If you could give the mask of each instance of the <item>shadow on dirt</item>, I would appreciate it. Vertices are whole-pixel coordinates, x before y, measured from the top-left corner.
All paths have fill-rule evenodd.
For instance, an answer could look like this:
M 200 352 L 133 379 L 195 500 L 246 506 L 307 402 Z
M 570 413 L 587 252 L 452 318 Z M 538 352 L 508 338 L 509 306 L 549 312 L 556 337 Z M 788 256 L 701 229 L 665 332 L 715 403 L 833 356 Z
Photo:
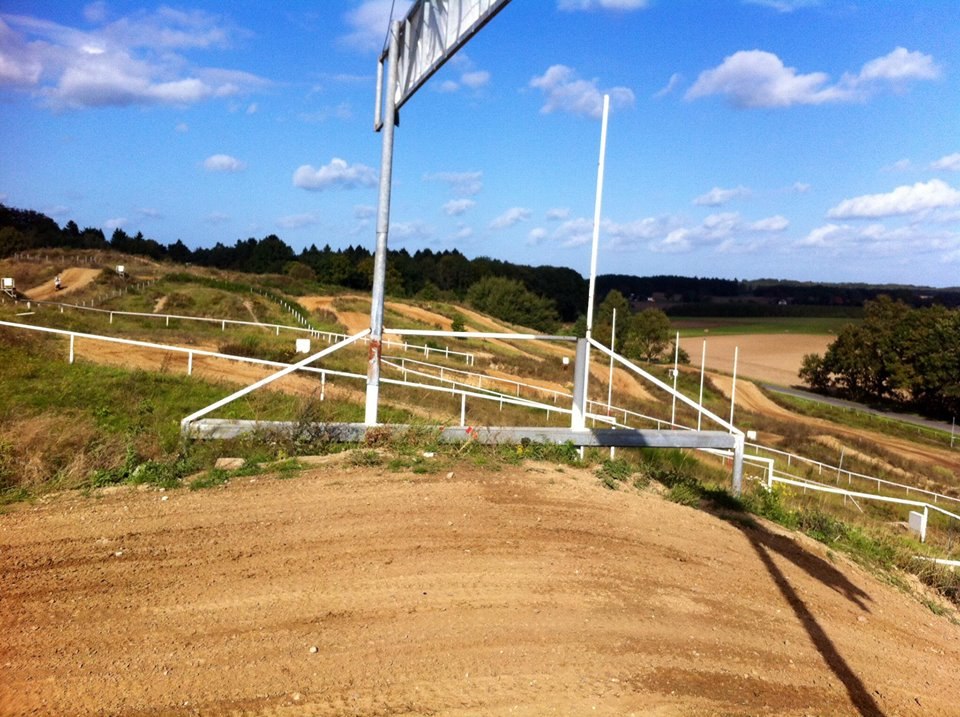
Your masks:
M 829 668 L 844 686 L 853 705 L 862 717 L 886 717 L 884 713 L 861 680 L 850 667 L 817 619 L 776 563 L 773 556 L 777 555 L 788 560 L 812 577 L 839 593 L 866 612 L 870 612 L 866 602 L 871 600 L 868 594 L 848 580 L 846 576 L 823 559 L 806 551 L 789 537 L 778 535 L 755 523 L 747 524 L 722 515 L 743 532 L 783 597 L 790 607 Z

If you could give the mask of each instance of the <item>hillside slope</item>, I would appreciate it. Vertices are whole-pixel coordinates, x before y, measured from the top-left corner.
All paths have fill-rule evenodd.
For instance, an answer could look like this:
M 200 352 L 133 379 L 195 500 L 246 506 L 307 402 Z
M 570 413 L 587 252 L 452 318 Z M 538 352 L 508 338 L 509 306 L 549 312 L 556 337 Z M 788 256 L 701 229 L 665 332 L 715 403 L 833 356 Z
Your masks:
M 747 527 L 667 502 L 649 492 L 607 491 L 586 471 L 535 464 L 483 472 L 465 467 L 424 477 L 338 463 L 321 465 L 295 479 L 242 478 L 222 489 L 197 492 L 120 489 L 91 499 L 72 493 L 17 507 L 0 519 L 0 714 L 113 715 L 579 714 L 732 715 L 955 715 L 960 628 L 929 612 L 918 601 L 815 545 L 765 526 Z

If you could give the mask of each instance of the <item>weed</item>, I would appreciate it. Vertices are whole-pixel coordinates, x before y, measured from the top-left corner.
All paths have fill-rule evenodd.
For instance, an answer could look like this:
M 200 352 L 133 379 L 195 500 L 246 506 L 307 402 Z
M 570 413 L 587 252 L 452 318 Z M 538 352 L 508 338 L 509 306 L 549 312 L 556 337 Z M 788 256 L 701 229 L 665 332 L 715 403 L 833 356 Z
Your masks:
M 231 472 L 223 469 L 213 468 L 204 474 L 190 482 L 188 486 L 190 490 L 199 490 L 223 485 L 228 481 L 231 476 Z
M 382 456 L 377 451 L 373 450 L 356 449 L 352 451 L 348 459 L 348 463 L 352 466 L 357 467 L 373 467 L 382 465 L 383 461 Z
M 622 459 L 607 459 L 597 468 L 596 473 L 602 484 L 609 489 L 617 490 L 620 483 L 624 483 L 628 481 L 634 472 L 633 465 Z
M 667 495 L 668 499 L 673 502 L 691 507 L 697 507 L 700 503 L 701 494 L 698 488 L 699 484 L 692 482 L 678 482 L 671 487 Z

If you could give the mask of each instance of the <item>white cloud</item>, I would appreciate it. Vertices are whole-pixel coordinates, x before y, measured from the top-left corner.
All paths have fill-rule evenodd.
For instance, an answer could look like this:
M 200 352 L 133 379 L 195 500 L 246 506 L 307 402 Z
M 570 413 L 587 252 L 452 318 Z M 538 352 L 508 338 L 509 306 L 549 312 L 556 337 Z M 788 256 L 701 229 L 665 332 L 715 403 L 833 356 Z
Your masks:
M 390 238 L 398 241 L 417 240 L 428 240 L 433 237 L 434 232 L 431 226 L 421 221 L 414 221 L 410 222 L 403 222 L 391 223 L 390 230 Z
M 793 192 L 800 194 L 808 193 L 811 189 L 811 185 L 808 183 L 800 182 L 798 181 L 793 184 L 791 188 Z
M 765 108 L 861 101 L 868 99 L 874 92 L 886 85 L 901 87 L 909 80 L 931 80 L 939 76 L 941 71 L 931 56 L 897 47 L 887 55 L 867 62 L 858 74 L 845 73 L 839 81 L 831 84 L 829 76 L 823 72 L 799 74 L 795 68 L 787 67 L 777 55 L 757 49 L 737 52 L 727 57 L 718 67 L 702 72 L 684 97 L 689 100 L 715 95 L 725 96 L 737 108 Z
M 284 216 L 277 219 L 277 225 L 285 229 L 297 229 L 318 224 L 321 218 L 316 214 L 311 212 Z
M 499 216 L 494 219 L 490 224 L 490 229 L 501 230 L 510 227 L 522 221 L 529 220 L 531 213 L 530 209 L 519 207 L 515 207 L 509 209 Z
M 160 211 L 154 208 L 148 207 L 141 207 L 136 210 L 138 216 L 145 219 L 159 219 L 163 217 Z
M 473 236 L 474 232 L 473 228 L 469 226 L 465 225 L 460 225 L 457 230 L 451 238 L 455 241 L 463 241 L 469 239 Z
M 855 218 L 877 218 L 920 213 L 930 210 L 960 206 L 960 191 L 937 179 L 924 183 L 917 183 L 911 186 L 903 185 L 888 193 L 861 196 L 844 200 L 830 210 L 827 215 L 830 218 L 848 219 Z
M 211 212 L 204 217 L 205 222 L 212 225 L 222 224 L 230 221 L 231 217 L 227 214 L 220 212 Z
M 593 228 L 594 224 L 592 219 L 582 218 L 576 218 L 563 221 L 552 234 L 552 238 L 565 248 L 577 247 L 592 242 Z
M 861 70 L 858 80 L 862 82 L 877 80 L 897 82 L 913 79 L 930 80 L 938 78 L 941 72 L 940 68 L 935 64 L 932 57 L 917 51 L 909 51 L 902 47 L 898 47 L 886 56 L 872 60 L 866 63 Z
M 698 206 L 708 206 L 713 207 L 720 206 L 729 202 L 734 199 L 750 197 L 751 193 L 749 189 L 739 185 L 738 187 L 727 189 L 715 187 L 706 193 L 695 198 L 692 202 Z
M 344 20 L 350 31 L 340 38 L 340 44 L 359 51 L 380 50 L 384 45 L 393 9 L 393 19 L 402 19 L 406 14 L 411 2 L 403 0 L 366 0 L 357 7 L 344 14 Z
M 446 215 L 451 216 L 460 216 L 476 205 L 476 201 L 466 198 L 461 198 L 448 201 L 448 202 L 443 205 L 443 210 Z
M 229 155 L 223 154 L 217 154 L 209 157 L 203 161 L 202 165 L 205 170 L 209 172 L 235 173 L 240 172 L 246 169 L 247 164 Z
M 482 181 L 483 175 L 482 171 L 469 171 L 467 172 L 446 172 L 428 173 L 423 176 L 423 181 L 438 181 L 448 184 L 454 193 L 461 196 L 472 196 L 480 193 L 482 189 Z
M 548 221 L 555 221 L 567 219 L 570 215 L 570 208 L 554 208 L 548 209 L 545 216 Z
M 376 216 L 377 212 L 377 208 L 369 205 L 356 205 L 354 208 L 354 217 L 358 219 L 368 219 Z
M 909 158 L 904 158 L 894 162 L 890 165 L 882 168 L 882 171 L 893 172 L 903 172 L 912 170 L 914 168 L 913 163 Z
M 39 82 L 43 68 L 39 49 L 34 46 L 30 46 L 5 23 L 0 16 L 0 85 L 31 86 Z
M 814 229 L 795 244 L 802 249 L 814 249 L 821 255 L 826 252 L 833 256 L 844 255 L 859 259 L 865 256 L 902 258 L 922 254 L 935 254 L 938 261 L 951 261 L 960 247 L 960 233 L 946 229 L 938 229 L 913 224 L 889 228 L 880 222 L 861 226 L 830 223 Z
M 821 0 L 742 0 L 746 4 L 750 4 L 759 5 L 771 8 L 782 13 L 791 13 L 801 8 L 819 5 Z
M 658 99 L 670 94 L 677 88 L 682 81 L 682 75 L 679 73 L 673 73 L 669 79 L 667 85 L 658 91 L 652 96 L 657 99 Z
M 949 171 L 960 171 L 960 151 L 943 157 L 931 163 L 931 169 L 940 171 L 944 170 Z
M 749 225 L 749 230 L 757 232 L 780 232 L 788 228 L 789 222 L 786 218 L 780 215 L 776 215 L 753 222 Z
M 786 107 L 796 104 L 819 104 L 853 99 L 853 93 L 849 90 L 827 86 L 828 75 L 821 72 L 798 75 L 795 68 L 785 67 L 782 61 L 774 54 L 759 50 L 737 51 L 726 58 L 721 65 L 713 69 L 702 72 L 684 97 L 689 100 L 712 95 L 726 95 L 735 107 L 745 108 L 768 107 Z
M 175 131 L 179 133 L 184 134 L 189 132 L 189 125 L 184 122 L 180 122 L 174 127 Z
M 28 86 L 50 107 L 56 110 L 139 105 L 187 105 L 214 98 L 231 96 L 260 89 L 270 83 L 250 73 L 195 65 L 182 53 L 194 50 L 212 50 L 229 47 L 234 38 L 246 36 L 246 32 L 230 26 L 219 17 L 202 11 L 179 11 L 164 6 L 151 13 L 140 11 L 104 25 L 105 7 L 88 6 L 87 18 L 97 24 L 93 29 L 78 29 L 29 16 L 7 15 L 0 22 L 0 84 Z
M 532 229 L 528 234 L 527 243 L 529 245 L 535 245 L 540 244 L 543 240 L 547 238 L 549 234 L 547 230 L 540 227 Z
M 558 10 L 570 12 L 577 11 L 610 10 L 626 11 L 642 9 L 646 8 L 649 4 L 649 0 L 558 0 Z
M 528 86 L 542 90 L 545 96 L 545 102 L 540 111 L 544 114 L 561 111 L 577 115 L 600 118 L 602 114 L 603 94 L 609 94 L 611 107 L 616 108 L 632 105 L 634 101 L 634 93 L 626 87 L 616 87 L 601 91 L 598 86 L 598 80 L 585 80 L 578 78 L 573 69 L 563 65 L 553 65 L 541 76 L 532 78 Z
M 462 75 L 460 80 L 463 85 L 471 89 L 476 90 L 489 84 L 491 77 L 489 71 L 476 71 L 466 72 Z
M 115 230 L 122 227 L 128 221 L 126 217 L 119 217 L 108 219 L 104 224 L 104 228 L 109 231 Z
M 293 179 L 294 186 L 313 191 L 320 191 L 332 188 L 342 188 L 371 187 L 377 185 L 378 175 L 374 169 L 362 164 L 349 165 L 345 160 L 338 158 L 333 158 L 329 164 L 318 169 L 310 165 L 302 165 L 294 172 Z

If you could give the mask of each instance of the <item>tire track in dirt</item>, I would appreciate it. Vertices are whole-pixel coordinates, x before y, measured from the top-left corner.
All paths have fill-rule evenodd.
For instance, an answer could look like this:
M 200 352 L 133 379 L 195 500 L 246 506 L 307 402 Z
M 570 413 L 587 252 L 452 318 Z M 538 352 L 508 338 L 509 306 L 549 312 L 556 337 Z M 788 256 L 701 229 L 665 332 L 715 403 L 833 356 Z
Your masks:
M 354 467 L 346 460 L 308 470 L 290 481 L 255 475 L 206 491 L 102 490 L 95 500 L 73 493 L 16 506 L 0 518 L 0 630 L 0 713 L 7 715 L 259 715 L 438 714 L 476 717 L 494 714 L 645 714 L 682 717 L 822 714 L 948 717 L 954 715 L 960 629 L 902 592 L 817 544 L 764 525 L 738 526 L 646 493 L 606 490 L 589 471 L 534 463 L 487 472 L 463 464 L 427 475 Z

